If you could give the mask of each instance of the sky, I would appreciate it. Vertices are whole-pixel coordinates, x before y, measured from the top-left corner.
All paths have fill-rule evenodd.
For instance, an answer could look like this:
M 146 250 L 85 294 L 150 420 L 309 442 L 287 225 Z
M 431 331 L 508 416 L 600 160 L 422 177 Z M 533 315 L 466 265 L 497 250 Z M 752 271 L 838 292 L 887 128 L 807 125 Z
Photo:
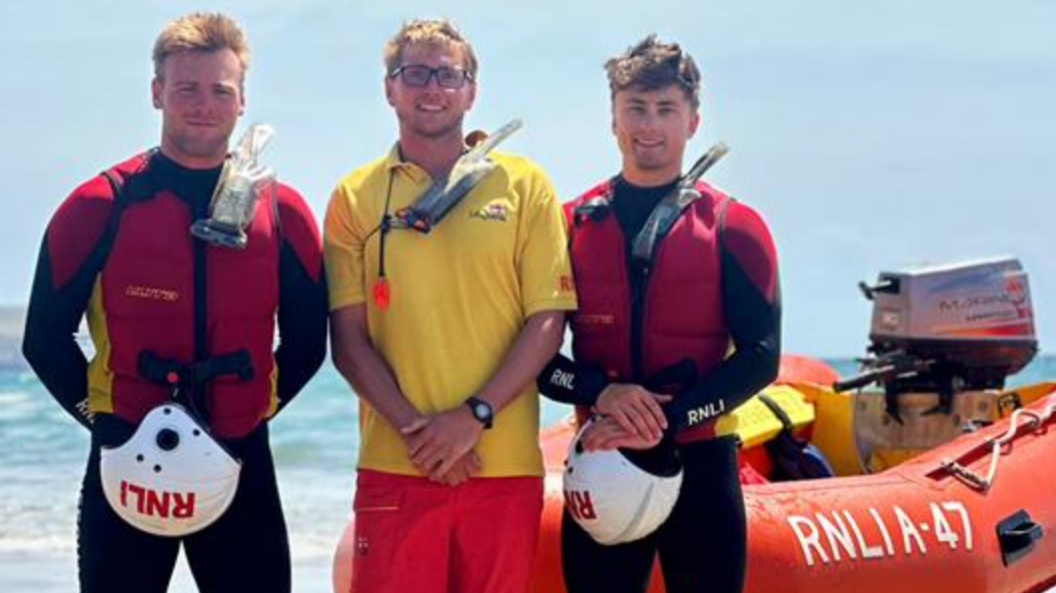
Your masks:
M 1002 255 L 1019 256 L 1029 274 L 1042 350 L 1056 352 L 1056 210 L 1052 162 L 1056 154 L 1056 0 L 813 1 L 743 0 L 737 2 L 653 0 L 639 3 L 536 0 L 522 3 L 421 1 L 371 2 L 257 0 L 241 2 L 0 0 L 0 192 L 7 214 L 0 218 L 0 305 L 25 304 L 43 230 L 57 205 L 79 182 L 159 141 L 160 119 L 150 103 L 151 47 L 163 23 L 190 10 L 220 10 L 235 16 L 247 30 L 252 52 L 244 123 L 267 122 L 278 130 L 263 159 L 303 194 L 320 219 L 336 180 L 356 166 L 383 154 L 395 139 L 397 125 L 382 95 L 381 46 L 408 17 L 442 16 L 454 19 L 473 43 L 481 63 L 477 104 L 467 119 L 468 128 L 492 129 L 518 116 L 527 126 L 502 147 L 541 162 L 566 200 L 619 170 L 602 62 L 650 32 L 680 43 L 695 56 L 703 71 L 702 129 L 688 147 L 687 158 L 694 158 L 720 139 L 731 145 L 730 153 L 707 178 L 762 213 L 775 237 L 780 258 L 786 351 L 831 357 L 862 354 L 867 343 L 870 309 L 855 284 L 912 264 Z

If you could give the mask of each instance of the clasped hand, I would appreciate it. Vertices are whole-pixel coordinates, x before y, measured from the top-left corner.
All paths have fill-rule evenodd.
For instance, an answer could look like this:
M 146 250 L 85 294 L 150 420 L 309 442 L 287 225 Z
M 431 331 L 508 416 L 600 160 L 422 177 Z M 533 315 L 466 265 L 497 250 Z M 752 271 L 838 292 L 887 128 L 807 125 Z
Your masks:
M 608 385 L 599 396 L 594 408 L 599 415 L 584 433 L 580 441 L 587 451 L 619 448 L 648 449 L 658 445 L 668 424 L 661 405 L 672 400 L 671 396 L 652 392 L 638 385 L 616 383 Z
M 407 446 L 410 459 L 417 469 L 434 481 L 452 486 L 460 485 L 481 470 L 480 458 L 473 449 L 481 435 L 484 426 L 473 417 L 468 407 L 461 406 L 452 410 L 418 418 L 399 430 Z

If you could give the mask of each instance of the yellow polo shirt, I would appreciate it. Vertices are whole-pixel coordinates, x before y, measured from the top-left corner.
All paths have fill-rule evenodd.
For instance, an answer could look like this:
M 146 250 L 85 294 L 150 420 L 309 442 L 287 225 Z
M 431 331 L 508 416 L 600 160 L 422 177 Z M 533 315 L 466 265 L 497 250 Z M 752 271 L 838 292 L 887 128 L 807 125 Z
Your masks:
M 331 311 L 366 302 L 370 336 L 376 349 L 391 368 L 404 396 L 421 413 L 436 413 L 460 406 L 494 374 L 530 315 L 545 310 L 571 310 L 576 307 L 563 216 L 552 186 L 542 170 L 527 159 L 493 152 L 490 156 L 499 165 L 452 209 L 427 236 L 412 230 L 391 230 L 385 237 L 385 274 L 392 292 L 387 310 L 378 310 L 372 292 L 379 273 L 381 232 L 376 231 L 388 205 L 390 215 L 412 204 L 433 182 L 427 172 L 412 163 L 402 162 L 395 147 L 388 156 L 370 163 L 341 178 L 332 196 L 325 220 L 324 250 Z M 482 460 L 482 476 L 542 476 L 544 471 L 538 443 L 539 398 L 534 382 L 497 414 L 493 428 L 484 432 L 476 448 Z M 408 458 L 405 444 L 393 427 L 360 398 L 360 468 L 409 475 L 420 474 Z

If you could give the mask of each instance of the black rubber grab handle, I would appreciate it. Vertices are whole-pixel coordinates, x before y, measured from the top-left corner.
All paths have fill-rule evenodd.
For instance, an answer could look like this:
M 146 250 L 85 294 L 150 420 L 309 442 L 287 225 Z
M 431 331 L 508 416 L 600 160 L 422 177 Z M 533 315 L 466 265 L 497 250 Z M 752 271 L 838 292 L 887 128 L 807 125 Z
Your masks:
M 1008 566 L 1033 551 L 1035 543 L 1043 537 L 1044 533 L 1042 526 L 1032 521 L 1028 513 L 1024 510 L 1019 510 L 997 524 L 997 534 L 1001 549 L 1004 566 Z

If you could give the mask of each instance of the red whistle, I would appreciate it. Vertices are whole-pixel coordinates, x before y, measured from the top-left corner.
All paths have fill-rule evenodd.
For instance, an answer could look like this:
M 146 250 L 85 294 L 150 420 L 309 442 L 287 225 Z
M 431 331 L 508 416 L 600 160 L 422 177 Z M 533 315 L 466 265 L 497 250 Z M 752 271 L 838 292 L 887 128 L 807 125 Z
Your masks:
M 383 311 L 387 309 L 390 303 L 391 293 L 390 287 L 387 281 L 384 277 L 380 277 L 376 281 L 373 287 L 373 296 L 375 305 L 379 310 Z

